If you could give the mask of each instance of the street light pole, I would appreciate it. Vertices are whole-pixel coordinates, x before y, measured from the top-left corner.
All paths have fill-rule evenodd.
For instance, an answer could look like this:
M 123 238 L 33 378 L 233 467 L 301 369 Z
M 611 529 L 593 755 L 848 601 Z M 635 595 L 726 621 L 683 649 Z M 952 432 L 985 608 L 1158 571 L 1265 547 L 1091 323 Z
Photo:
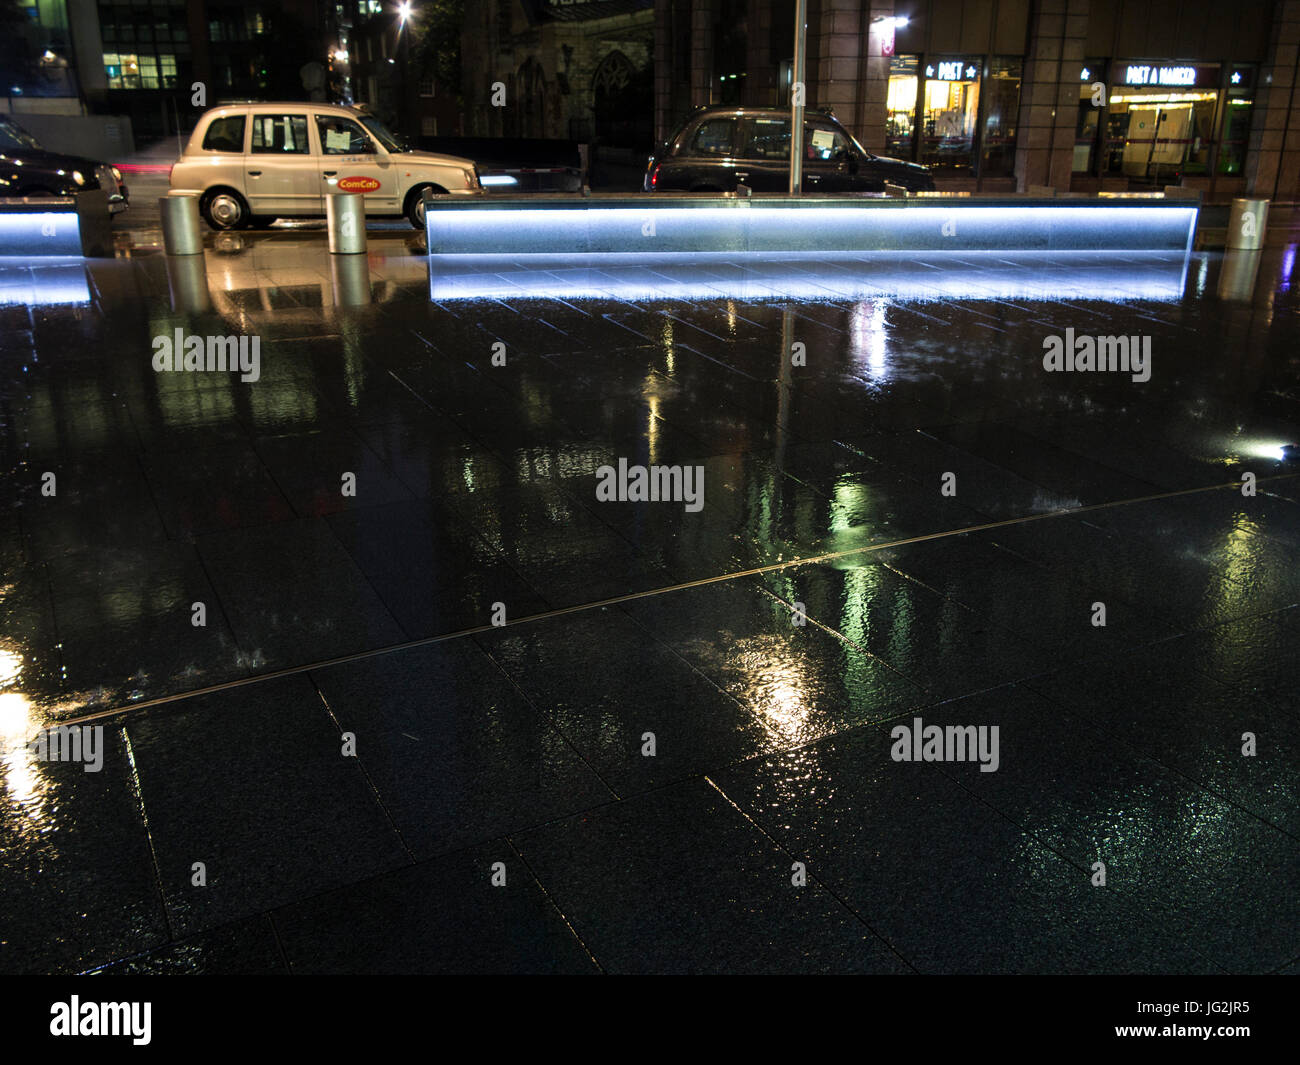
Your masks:
M 398 15 L 397 46 L 400 64 L 400 108 L 402 132 L 413 144 L 415 135 L 411 130 L 411 88 L 409 84 L 409 59 L 410 45 L 409 41 L 410 31 L 409 25 L 413 11 L 411 0 L 402 0 L 397 6 Z
M 795 0 L 795 15 L 794 50 L 791 95 L 790 176 L 789 187 L 789 196 L 800 196 L 802 191 L 803 121 L 805 98 L 806 18 L 807 0 Z

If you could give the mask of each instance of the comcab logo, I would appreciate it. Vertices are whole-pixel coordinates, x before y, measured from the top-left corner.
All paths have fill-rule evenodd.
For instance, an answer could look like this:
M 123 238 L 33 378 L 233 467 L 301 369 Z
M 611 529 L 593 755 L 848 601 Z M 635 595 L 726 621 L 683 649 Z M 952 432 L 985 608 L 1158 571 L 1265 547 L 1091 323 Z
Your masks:
M 378 190 L 381 186 L 381 182 L 376 179 L 365 176 L 352 176 L 339 179 L 337 186 L 341 191 L 350 192 L 366 192 Z

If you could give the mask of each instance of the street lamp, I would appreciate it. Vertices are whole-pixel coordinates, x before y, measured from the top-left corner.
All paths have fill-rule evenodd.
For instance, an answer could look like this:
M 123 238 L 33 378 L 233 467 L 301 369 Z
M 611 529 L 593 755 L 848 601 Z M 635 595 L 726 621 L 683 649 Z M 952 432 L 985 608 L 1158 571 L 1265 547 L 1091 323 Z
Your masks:
M 397 44 L 401 60 L 400 77 L 400 106 L 402 126 L 408 128 L 411 120 L 411 91 L 408 83 L 409 69 L 410 35 L 403 32 L 407 23 L 413 18 L 413 5 L 411 0 L 400 0 L 396 8 L 398 17 Z M 404 129 L 408 134 L 410 129 Z

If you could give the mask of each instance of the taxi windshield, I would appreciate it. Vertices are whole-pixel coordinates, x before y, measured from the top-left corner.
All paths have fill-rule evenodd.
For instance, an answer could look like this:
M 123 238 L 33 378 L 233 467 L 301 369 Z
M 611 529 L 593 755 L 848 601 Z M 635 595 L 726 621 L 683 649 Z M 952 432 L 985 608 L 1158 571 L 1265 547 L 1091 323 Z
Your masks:
M 388 152 L 403 152 L 408 150 L 407 145 L 387 128 L 379 119 L 371 115 L 360 115 L 360 120 L 366 128 L 383 146 Z

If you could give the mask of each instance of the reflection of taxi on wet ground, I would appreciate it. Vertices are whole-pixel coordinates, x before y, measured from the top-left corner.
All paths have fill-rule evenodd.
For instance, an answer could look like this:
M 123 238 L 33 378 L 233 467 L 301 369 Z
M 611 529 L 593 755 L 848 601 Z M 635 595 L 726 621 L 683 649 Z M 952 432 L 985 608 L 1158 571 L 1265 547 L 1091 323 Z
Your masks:
M 199 192 L 201 213 L 212 228 L 219 229 L 267 226 L 277 218 L 319 217 L 325 213 L 325 196 L 336 191 L 363 192 L 368 216 L 406 216 L 416 228 L 424 228 L 423 194 L 480 195 L 482 190 L 474 163 L 466 159 L 412 150 L 373 116 L 351 107 L 306 103 L 247 103 L 215 107 L 202 115 L 183 155 L 171 170 L 170 189 Z

